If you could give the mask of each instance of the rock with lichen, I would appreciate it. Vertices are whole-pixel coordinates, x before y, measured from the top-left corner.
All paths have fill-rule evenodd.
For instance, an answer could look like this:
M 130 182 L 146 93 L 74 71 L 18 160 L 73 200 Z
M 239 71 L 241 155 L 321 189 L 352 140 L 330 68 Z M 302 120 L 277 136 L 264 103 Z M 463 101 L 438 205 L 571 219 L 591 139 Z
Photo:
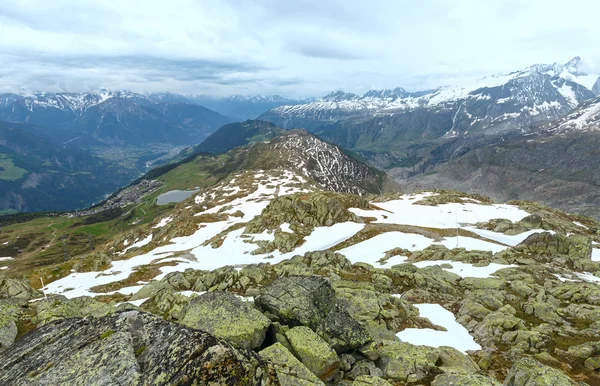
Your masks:
M 221 291 L 214 291 L 195 297 L 183 308 L 179 322 L 186 326 L 206 331 L 218 337 L 226 340 L 238 347 L 249 349 L 255 349 L 261 346 L 264 340 L 271 321 L 250 304 L 241 300 L 232 293 Z
M 52 322 L 22 337 L 6 350 L 0 353 L 0 384 L 29 385 L 105 385 L 164 384 L 181 385 L 185 384 L 262 385 L 277 385 L 274 367 L 253 352 L 236 348 L 206 332 L 165 321 L 161 318 L 137 311 L 126 311 L 98 318 L 73 318 Z

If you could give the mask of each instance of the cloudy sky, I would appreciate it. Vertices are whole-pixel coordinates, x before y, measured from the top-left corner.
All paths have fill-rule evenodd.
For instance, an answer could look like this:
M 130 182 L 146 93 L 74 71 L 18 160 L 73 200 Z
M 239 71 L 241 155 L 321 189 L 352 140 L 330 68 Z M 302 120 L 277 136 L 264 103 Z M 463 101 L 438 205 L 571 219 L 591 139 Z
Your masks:
M 459 82 L 466 78 L 516 70 L 535 63 L 565 62 L 578 54 L 593 69 L 600 67 L 599 28 L 600 3 L 596 0 L 418 0 L 51 0 L 0 0 L 0 91 L 22 88 L 45 91 L 84 91 L 105 87 L 146 92 L 165 91 L 198 94 L 280 94 L 290 96 L 319 96 L 336 89 L 361 93 L 369 89 L 401 86 L 410 90 L 424 89 Z

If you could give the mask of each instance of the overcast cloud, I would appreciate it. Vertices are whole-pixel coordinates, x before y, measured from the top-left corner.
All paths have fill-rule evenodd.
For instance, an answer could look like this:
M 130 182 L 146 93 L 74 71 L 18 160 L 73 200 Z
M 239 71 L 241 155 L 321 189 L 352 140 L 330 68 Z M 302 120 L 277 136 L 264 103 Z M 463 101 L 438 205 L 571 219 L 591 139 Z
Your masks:
M 593 0 L 572 0 L 568 2 L 551 0 L 371 0 L 367 1 L 339 0 L 1 0 L 0 5 L 0 91 L 19 89 L 50 91 L 85 91 L 104 87 L 145 92 L 166 91 L 197 94 L 279 94 L 291 96 L 319 96 L 336 89 L 360 93 L 375 88 L 403 87 L 411 90 L 426 89 L 457 82 L 466 78 L 516 70 L 535 63 L 565 62 L 578 54 L 592 69 L 600 66 L 600 51 L 597 44 L 600 39 L 600 2 Z

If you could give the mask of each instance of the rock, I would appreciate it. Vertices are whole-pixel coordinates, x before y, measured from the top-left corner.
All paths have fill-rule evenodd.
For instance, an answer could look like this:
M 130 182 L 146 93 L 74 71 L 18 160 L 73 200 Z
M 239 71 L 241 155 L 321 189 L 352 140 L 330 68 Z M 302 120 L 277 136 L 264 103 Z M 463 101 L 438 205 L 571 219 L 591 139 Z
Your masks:
M 594 371 L 600 369 L 600 356 L 595 356 L 597 357 L 592 357 L 585 360 L 584 365 L 585 367 L 591 371 Z
M 466 373 L 475 373 L 481 370 L 478 366 L 471 358 L 452 347 L 442 346 L 436 349 L 439 356 L 436 365 L 445 371 L 458 371 Z
M 8 278 L 0 275 L 0 299 L 12 298 L 31 299 L 39 298 L 44 295 L 30 286 L 27 280 L 21 279 Z
M 286 336 L 296 356 L 307 368 L 323 381 L 327 381 L 333 378 L 339 367 L 339 359 L 336 353 L 327 343 L 308 327 L 303 326 L 299 326 L 293 328 L 286 332 Z
M 179 293 L 175 293 L 170 289 L 162 289 L 149 299 L 143 302 L 140 307 L 143 311 L 149 312 L 169 320 L 175 320 L 180 319 L 182 311 L 185 307 L 190 302 L 190 298 Z
M 435 366 L 439 358 L 436 349 L 426 346 L 416 346 L 408 343 L 400 342 L 385 342 L 380 352 L 380 358 L 378 362 L 378 366 L 384 373 L 384 378 L 409 383 L 426 383 L 428 379 L 432 379 L 443 371 Z
M 325 319 L 317 329 L 317 331 L 336 351 L 341 353 L 351 351 L 359 348 L 372 341 L 372 335 L 364 328 L 343 309 L 337 305 L 330 311 Z
M 19 309 L 21 305 L 17 302 L 15 302 L 10 299 L 0 301 L 0 351 L 4 350 L 14 343 L 18 333 L 16 321 L 20 310 Z
M 494 379 L 478 374 L 474 374 L 455 372 L 451 372 L 453 373 L 449 373 L 438 375 L 431 384 L 431 386 L 499 386 L 502 384 Z
M 29 333 L 18 340 L 7 350 L 0 353 L 0 384 L 39 385 L 113 385 L 164 384 L 179 385 L 188 384 L 205 385 L 209 384 L 230 385 L 276 385 L 274 368 L 253 352 L 237 349 L 205 332 L 187 328 L 178 324 L 165 321 L 156 316 L 136 311 L 127 311 L 99 318 L 74 318 L 53 322 Z
M 250 305 L 231 293 L 222 291 L 213 291 L 196 297 L 182 310 L 180 322 L 186 326 L 206 331 L 218 337 L 226 340 L 238 347 L 249 349 L 255 349 L 261 346 L 265 338 L 267 330 L 271 323 L 269 319 Z
M 525 357 L 523 357 L 514 362 L 504 382 L 504 386 L 546 386 L 550 385 L 555 386 L 575 386 L 577 384 L 559 370 L 540 363 L 533 359 Z
M 264 359 L 271 361 L 275 366 L 278 380 L 282 386 L 303 386 L 324 385 L 324 383 L 318 378 L 287 350 L 284 346 L 279 343 L 275 343 L 259 352 L 260 356 Z
M 291 276 L 277 279 L 273 284 L 262 289 L 261 293 L 255 300 L 256 305 L 274 320 L 293 326 L 303 325 L 316 329 L 321 323 L 333 307 L 335 300 L 335 294 L 329 282 L 324 278 L 317 276 Z
M 355 379 L 353 383 L 352 382 L 352 386 L 392 386 L 392 384 L 383 379 L 379 377 L 372 376 L 366 375 L 362 375 Z
M 348 372 L 347 377 L 351 379 L 356 379 L 362 376 L 379 376 L 377 377 L 383 376 L 382 370 L 377 367 L 372 361 L 363 359 L 356 362 L 352 367 L 351 371 Z
M 40 326 L 55 320 L 79 317 L 85 317 L 89 316 L 100 317 L 116 312 L 114 306 L 97 301 L 91 297 L 85 296 L 68 299 L 63 296 L 53 296 L 38 301 L 32 304 L 36 311 L 36 315 L 32 320 L 33 323 Z

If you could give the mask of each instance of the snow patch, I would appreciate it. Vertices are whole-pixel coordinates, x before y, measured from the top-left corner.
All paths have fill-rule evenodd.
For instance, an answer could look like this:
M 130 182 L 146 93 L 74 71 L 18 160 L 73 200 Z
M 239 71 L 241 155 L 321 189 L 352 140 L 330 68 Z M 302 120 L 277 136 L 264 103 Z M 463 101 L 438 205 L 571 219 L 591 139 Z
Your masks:
M 448 331 L 439 331 L 431 329 L 424 329 L 412 328 L 406 329 L 396 334 L 401 341 L 417 345 L 423 345 L 433 347 L 450 346 L 464 353 L 471 350 L 481 350 L 481 346 L 475 342 L 473 338 L 463 326 L 457 322 L 453 313 L 436 304 L 414 304 L 419 310 L 420 316 L 427 318 L 434 324 L 445 328 Z

